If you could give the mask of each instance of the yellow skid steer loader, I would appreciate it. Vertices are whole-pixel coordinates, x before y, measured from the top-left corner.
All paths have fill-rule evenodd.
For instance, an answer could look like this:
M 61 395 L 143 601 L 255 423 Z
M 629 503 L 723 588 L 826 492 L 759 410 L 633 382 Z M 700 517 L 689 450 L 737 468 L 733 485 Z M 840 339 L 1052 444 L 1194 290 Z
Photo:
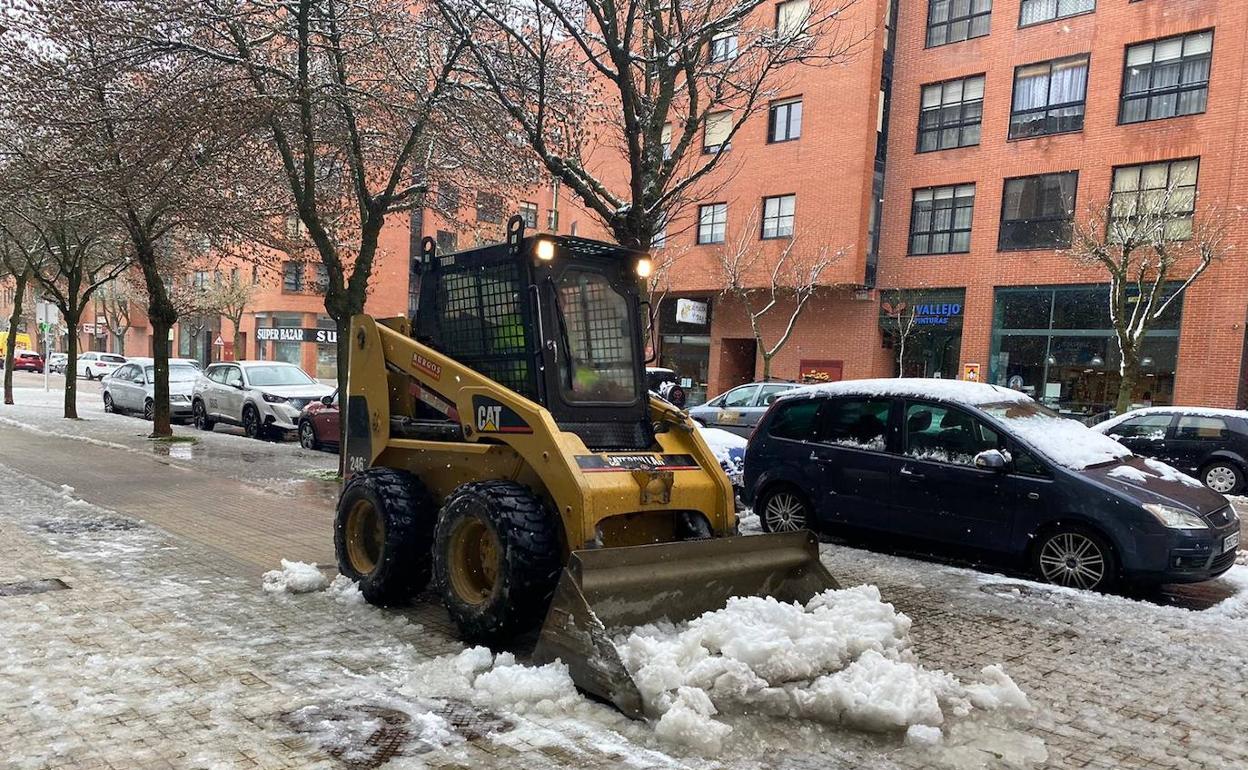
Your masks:
M 783 601 L 802 601 L 836 584 L 818 559 L 816 541 L 806 532 L 739 537 L 730 482 L 688 415 L 646 391 L 639 278 L 650 269 L 647 255 L 602 242 L 549 235 L 526 236 L 519 217 L 509 222 L 507 243 L 443 255 L 426 238 L 411 279 L 419 285 L 415 316 L 377 321 L 363 314 L 352 319 L 345 405 L 345 480 L 336 515 L 335 542 L 340 571 L 358 582 L 368 602 L 402 604 L 431 582 L 464 639 L 503 642 L 544 622 L 534 653 L 535 663 L 563 660 L 577 686 L 636 717 L 642 714 L 642 700 L 612 644 L 612 636 L 631 626 L 667 618 L 676 623 L 722 607 L 732 595 L 768 595 Z

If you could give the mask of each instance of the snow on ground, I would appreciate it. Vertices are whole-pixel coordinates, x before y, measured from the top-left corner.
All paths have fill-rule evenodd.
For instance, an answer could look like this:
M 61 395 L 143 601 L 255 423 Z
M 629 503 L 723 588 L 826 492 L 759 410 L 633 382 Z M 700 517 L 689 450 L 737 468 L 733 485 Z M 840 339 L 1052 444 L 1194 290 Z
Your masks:
M 300 594 L 323 590 L 329 587 L 330 583 L 317 567 L 318 565 L 281 559 L 281 569 L 266 572 L 262 577 L 262 587 L 266 592 Z

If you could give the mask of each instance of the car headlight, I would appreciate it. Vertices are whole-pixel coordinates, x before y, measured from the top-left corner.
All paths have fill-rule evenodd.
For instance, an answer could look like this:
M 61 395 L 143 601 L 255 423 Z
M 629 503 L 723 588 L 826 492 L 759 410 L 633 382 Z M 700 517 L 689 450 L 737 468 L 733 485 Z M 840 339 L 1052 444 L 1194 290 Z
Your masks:
M 261 393 L 263 400 L 269 403 L 285 403 L 288 399 L 281 396 L 268 393 Z
M 1192 530 L 1201 529 L 1207 529 L 1208 525 L 1198 516 L 1190 512 L 1174 507 L 1161 504 L 1148 503 L 1141 506 L 1147 511 L 1153 515 L 1163 526 L 1174 529 Z

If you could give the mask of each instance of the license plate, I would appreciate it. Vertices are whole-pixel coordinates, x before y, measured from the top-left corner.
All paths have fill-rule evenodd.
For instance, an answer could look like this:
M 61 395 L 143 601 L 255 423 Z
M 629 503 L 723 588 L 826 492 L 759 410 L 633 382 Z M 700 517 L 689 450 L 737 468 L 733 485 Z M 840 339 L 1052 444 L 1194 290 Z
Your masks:
M 1236 532 L 1229 535 L 1224 539 L 1222 551 L 1224 553 L 1233 550 L 1238 546 L 1240 539 L 1240 532 Z

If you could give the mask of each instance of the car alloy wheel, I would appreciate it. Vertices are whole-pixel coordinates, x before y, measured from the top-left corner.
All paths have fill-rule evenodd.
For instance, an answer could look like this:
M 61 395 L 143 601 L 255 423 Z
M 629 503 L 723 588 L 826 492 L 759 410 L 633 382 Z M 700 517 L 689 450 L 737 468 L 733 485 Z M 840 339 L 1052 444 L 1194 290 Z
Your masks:
M 244 408 L 242 416 L 242 425 L 245 435 L 250 438 L 261 438 L 261 428 L 259 415 L 254 407 L 249 406 Z
M 205 408 L 202 402 L 195 402 L 193 405 L 193 422 L 196 428 L 200 430 L 206 430 L 207 417 Z
M 143 413 L 143 418 L 150 421 L 154 419 L 154 402 L 151 400 L 146 400 L 144 404 Z
M 1041 545 L 1038 559 L 1041 573 L 1046 581 L 1057 585 L 1083 589 L 1095 589 L 1107 583 L 1109 560 L 1101 544 L 1082 532 L 1065 531 L 1052 535 Z
M 318 444 L 313 426 L 310 422 L 305 420 L 299 424 L 299 437 L 301 446 L 305 449 L 312 450 L 318 449 Z
M 1205 470 L 1203 478 L 1204 484 L 1210 489 L 1221 494 L 1232 494 L 1240 484 L 1239 475 L 1234 467 L 1221 463 L 1209 467 Z
M 106 392 L 103 395 L 104 412 L 109 413 L 115 413 L 115 406 L 112 398 L 110 394 Z
M 761 516 L 766 529 L 770 532 L 796 531 L 808 527 L 806 505 L 797 494 L 787 490 L 782 490 L 768 497 L 764 504 Z

